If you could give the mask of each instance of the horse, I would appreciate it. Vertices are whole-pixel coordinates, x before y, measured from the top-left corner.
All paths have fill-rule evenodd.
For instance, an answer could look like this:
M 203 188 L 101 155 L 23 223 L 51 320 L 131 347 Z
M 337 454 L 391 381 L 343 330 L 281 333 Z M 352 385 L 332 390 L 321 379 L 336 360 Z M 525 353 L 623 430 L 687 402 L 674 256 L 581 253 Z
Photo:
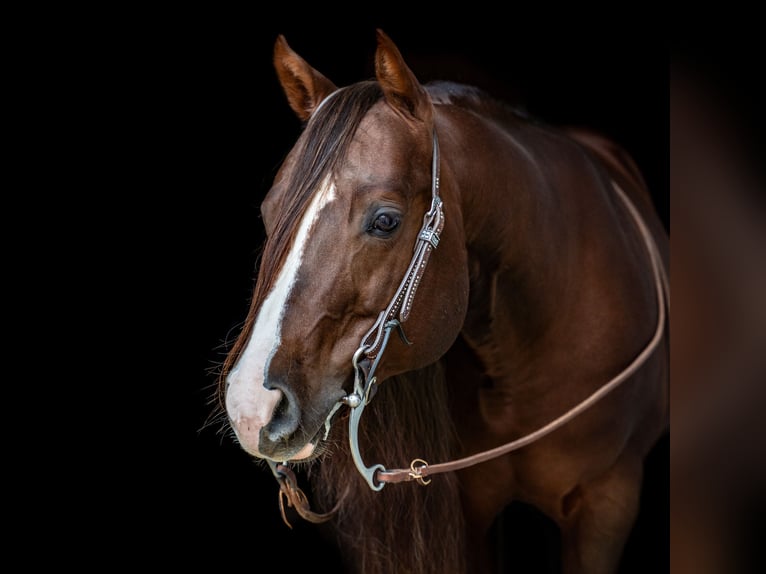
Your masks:
M 377 29 L 373 78 L 340 87 L 297 54 L 280 34 L 274 44 L 273 63 L 288 104 L 302 123 L 301 133 L 279 167 L 260 207 L 265 234 L 248 314 L 219 371 L 218 406 L 240 448 L 273 472 L 285 522 L 296 515 L 314 523 L 338 545 L 350 573 L 491 573 L 502 567 L 492 524 L 514 500 L 538 509 L 559 528 L 563 573 L 615 573 L 639 509 L 644 459 L 669 428 L 669 235 L 659 217 L 644 178 L 635 161 L 621 146 L 594 131 L 552 126 L 474 87 L 450 81 L 419 82 L 390 36 Z M 308 479 L 308 495 L 299 485 L 299 475 Z

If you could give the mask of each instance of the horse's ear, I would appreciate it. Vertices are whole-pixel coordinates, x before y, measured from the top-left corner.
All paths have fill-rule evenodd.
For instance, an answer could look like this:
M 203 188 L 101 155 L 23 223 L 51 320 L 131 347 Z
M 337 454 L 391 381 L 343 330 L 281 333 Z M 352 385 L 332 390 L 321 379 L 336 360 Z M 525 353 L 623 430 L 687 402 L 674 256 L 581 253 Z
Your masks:
M 393 109 L 407 118 L 413 118 L 431 124 L 433 113 L 432 104 L 429 96 L 405 62 L 395 44 L 382 30 L 377 29 L 377 48 L 375 58 L 375 69 L 377 79 L 381 86 L 387 101 Z
M 275 42 L 273 62 L 281 85 L 286 95 L 289 105 L 302 121 L 308 120 L 312 113 L 327 96 L 337 89 L 334 83 L 312 67 L 302 58 L 290 48 L 284 36 L 280 34 Z

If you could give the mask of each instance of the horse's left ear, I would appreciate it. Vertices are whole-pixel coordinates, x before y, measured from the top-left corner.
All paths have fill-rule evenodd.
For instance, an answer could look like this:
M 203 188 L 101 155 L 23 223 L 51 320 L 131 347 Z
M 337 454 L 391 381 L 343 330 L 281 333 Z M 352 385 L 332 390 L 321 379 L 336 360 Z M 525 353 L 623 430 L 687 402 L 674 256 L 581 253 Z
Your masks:
M 387 101 L 394 110 L 406 118 L 419 120 L 430 125 L 433 117 L 432 103 L 428 94 L 404 61 L 399 50 L 393 42 L 382 30 L 377 29 L 377 48 L 375 56 L 375 69 L 377 79 L 381 86 Z

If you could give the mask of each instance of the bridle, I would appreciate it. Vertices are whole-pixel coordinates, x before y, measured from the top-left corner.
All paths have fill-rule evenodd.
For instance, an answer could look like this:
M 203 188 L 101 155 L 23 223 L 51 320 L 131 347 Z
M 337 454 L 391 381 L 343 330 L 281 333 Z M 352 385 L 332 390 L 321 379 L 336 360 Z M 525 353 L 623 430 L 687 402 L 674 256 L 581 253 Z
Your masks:
M 367 468 L 362 459 L 358 442 L 358 425 L 365 407 L 373 397 L 377 386 L 376 370 L 390 338 L 392 332 L 395 328 L 404 342 L 410 344 L 406 336 L 402 325 L 409 317 L 414 297 L 428 263 L 432 251 L 437 248 L 444 225 L 444 217 L 441 199 L 439 195 L 439 169 L 440 163 L 438 142 L 435 129 L 433 135 L 432 170 L 432 192 L 430 208 L 424 216 L 422 225 L 416 240 L 411 261 L 400 284 L 386 309 L 380 313 L 376 321 L 362 340 L 352 359 L 355 376 L 354 391 L 341 400 L 342 404 L 348 405 L 351 409 L 349 420 L 349 438 L 352 457 L 358 470 L 373 490 L 381 490 L 386 482 L 376 482 L 376 474 L 387 471 L 380 463 Z M 371 366 L 367 371 L 364 365 L 370 362 Z M 361 358 L 368 359 L 364 363 Z
M 627 367 L 585 399 L 558 417 L 537 430 L 501 446 L 456 460 L 432 465 L 421 459 L 414 459 L 408 469 L 386 469 L 382 464 L 366 465 L 362 458 L 358 442 L 358 428 L 364 409 L 373 397 L 377 388 L 376 371 L 393 331 L 397 331 L 404 342 L 409 344 L 402 325 L 409 317 L 414 297 L 423 276 L 431 254 L 438 246 L 444 223 L 442 201 L 439 194 L 440 156 L 437 136 L 434 128 L 432 160 L 432 200 L 415 243 L 413 256 L 405 274 L 389 304 L 363 338 L 352 359 L 355 378 L 353 391 L 338 402 L 331 411 L 325 422 L 325 437 L 329 432 L 331 420 L 339 408 L 344 405 L 350 407 L 349 426 L 349 441 L 352 458 L 358 470 L 373 491 L 379 491 L 388 483 L 415 481 L 422 485 L 430 484 L 432 475 L 463 469 L 509 453 L 536 441 L 565 424 L 589 408 L 635 373 L 653 353 L 662 339 L 666 321 L 666 307 L 670 307 L 669 284 L 656 243 L 637 209 L 621 188 L 613 181 L 614 188 L 634 220 L 644 241 L 651 260 L 658 306 L 657 326 L 653 337 Z M 280 485 L 280 502 L 283 518 L 288 525 L 284 512 L 283 497 L 307 520 L 320 523 L 330 518 L 336 509 L 322 515 L 310 511 L 305 495 L 299 488 L 294 474 L 287 464 L 267 461 Z

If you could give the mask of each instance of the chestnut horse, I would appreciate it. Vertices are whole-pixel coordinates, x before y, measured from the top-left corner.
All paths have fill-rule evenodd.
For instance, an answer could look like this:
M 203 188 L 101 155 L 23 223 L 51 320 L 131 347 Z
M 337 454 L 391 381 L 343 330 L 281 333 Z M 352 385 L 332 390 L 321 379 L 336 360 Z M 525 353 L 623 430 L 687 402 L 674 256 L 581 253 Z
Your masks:
M 303 131 L 280 168 L 261 207 L 266 238 L 248 317 L 221 370 L 220 404 L 242 449 L 270 466 L 278 482 L 283 510 L 330 527 L 350 571 L 366 573 L 487 573 L 498 571 L 496 540 L 490 534 L 496 517 L 514 500 L 537 508 L 560 527 L 563 572 L 596 574 L 616 571 L 639 509 L 645 457 L 668 428 L 668 237 L 636 165 L 619 146 L 592 133 L 553 128 L 493 99 L 476 88 L 449 82 L 420 84 L 390 37 L 378 30 L 374 78 L 340 88 L 295 53 L 280 35 L 275 43 L 274 66 L 290 107 L 305 124 Z M 294 471 L 304 474 L 311 489 L 304 495 Z

